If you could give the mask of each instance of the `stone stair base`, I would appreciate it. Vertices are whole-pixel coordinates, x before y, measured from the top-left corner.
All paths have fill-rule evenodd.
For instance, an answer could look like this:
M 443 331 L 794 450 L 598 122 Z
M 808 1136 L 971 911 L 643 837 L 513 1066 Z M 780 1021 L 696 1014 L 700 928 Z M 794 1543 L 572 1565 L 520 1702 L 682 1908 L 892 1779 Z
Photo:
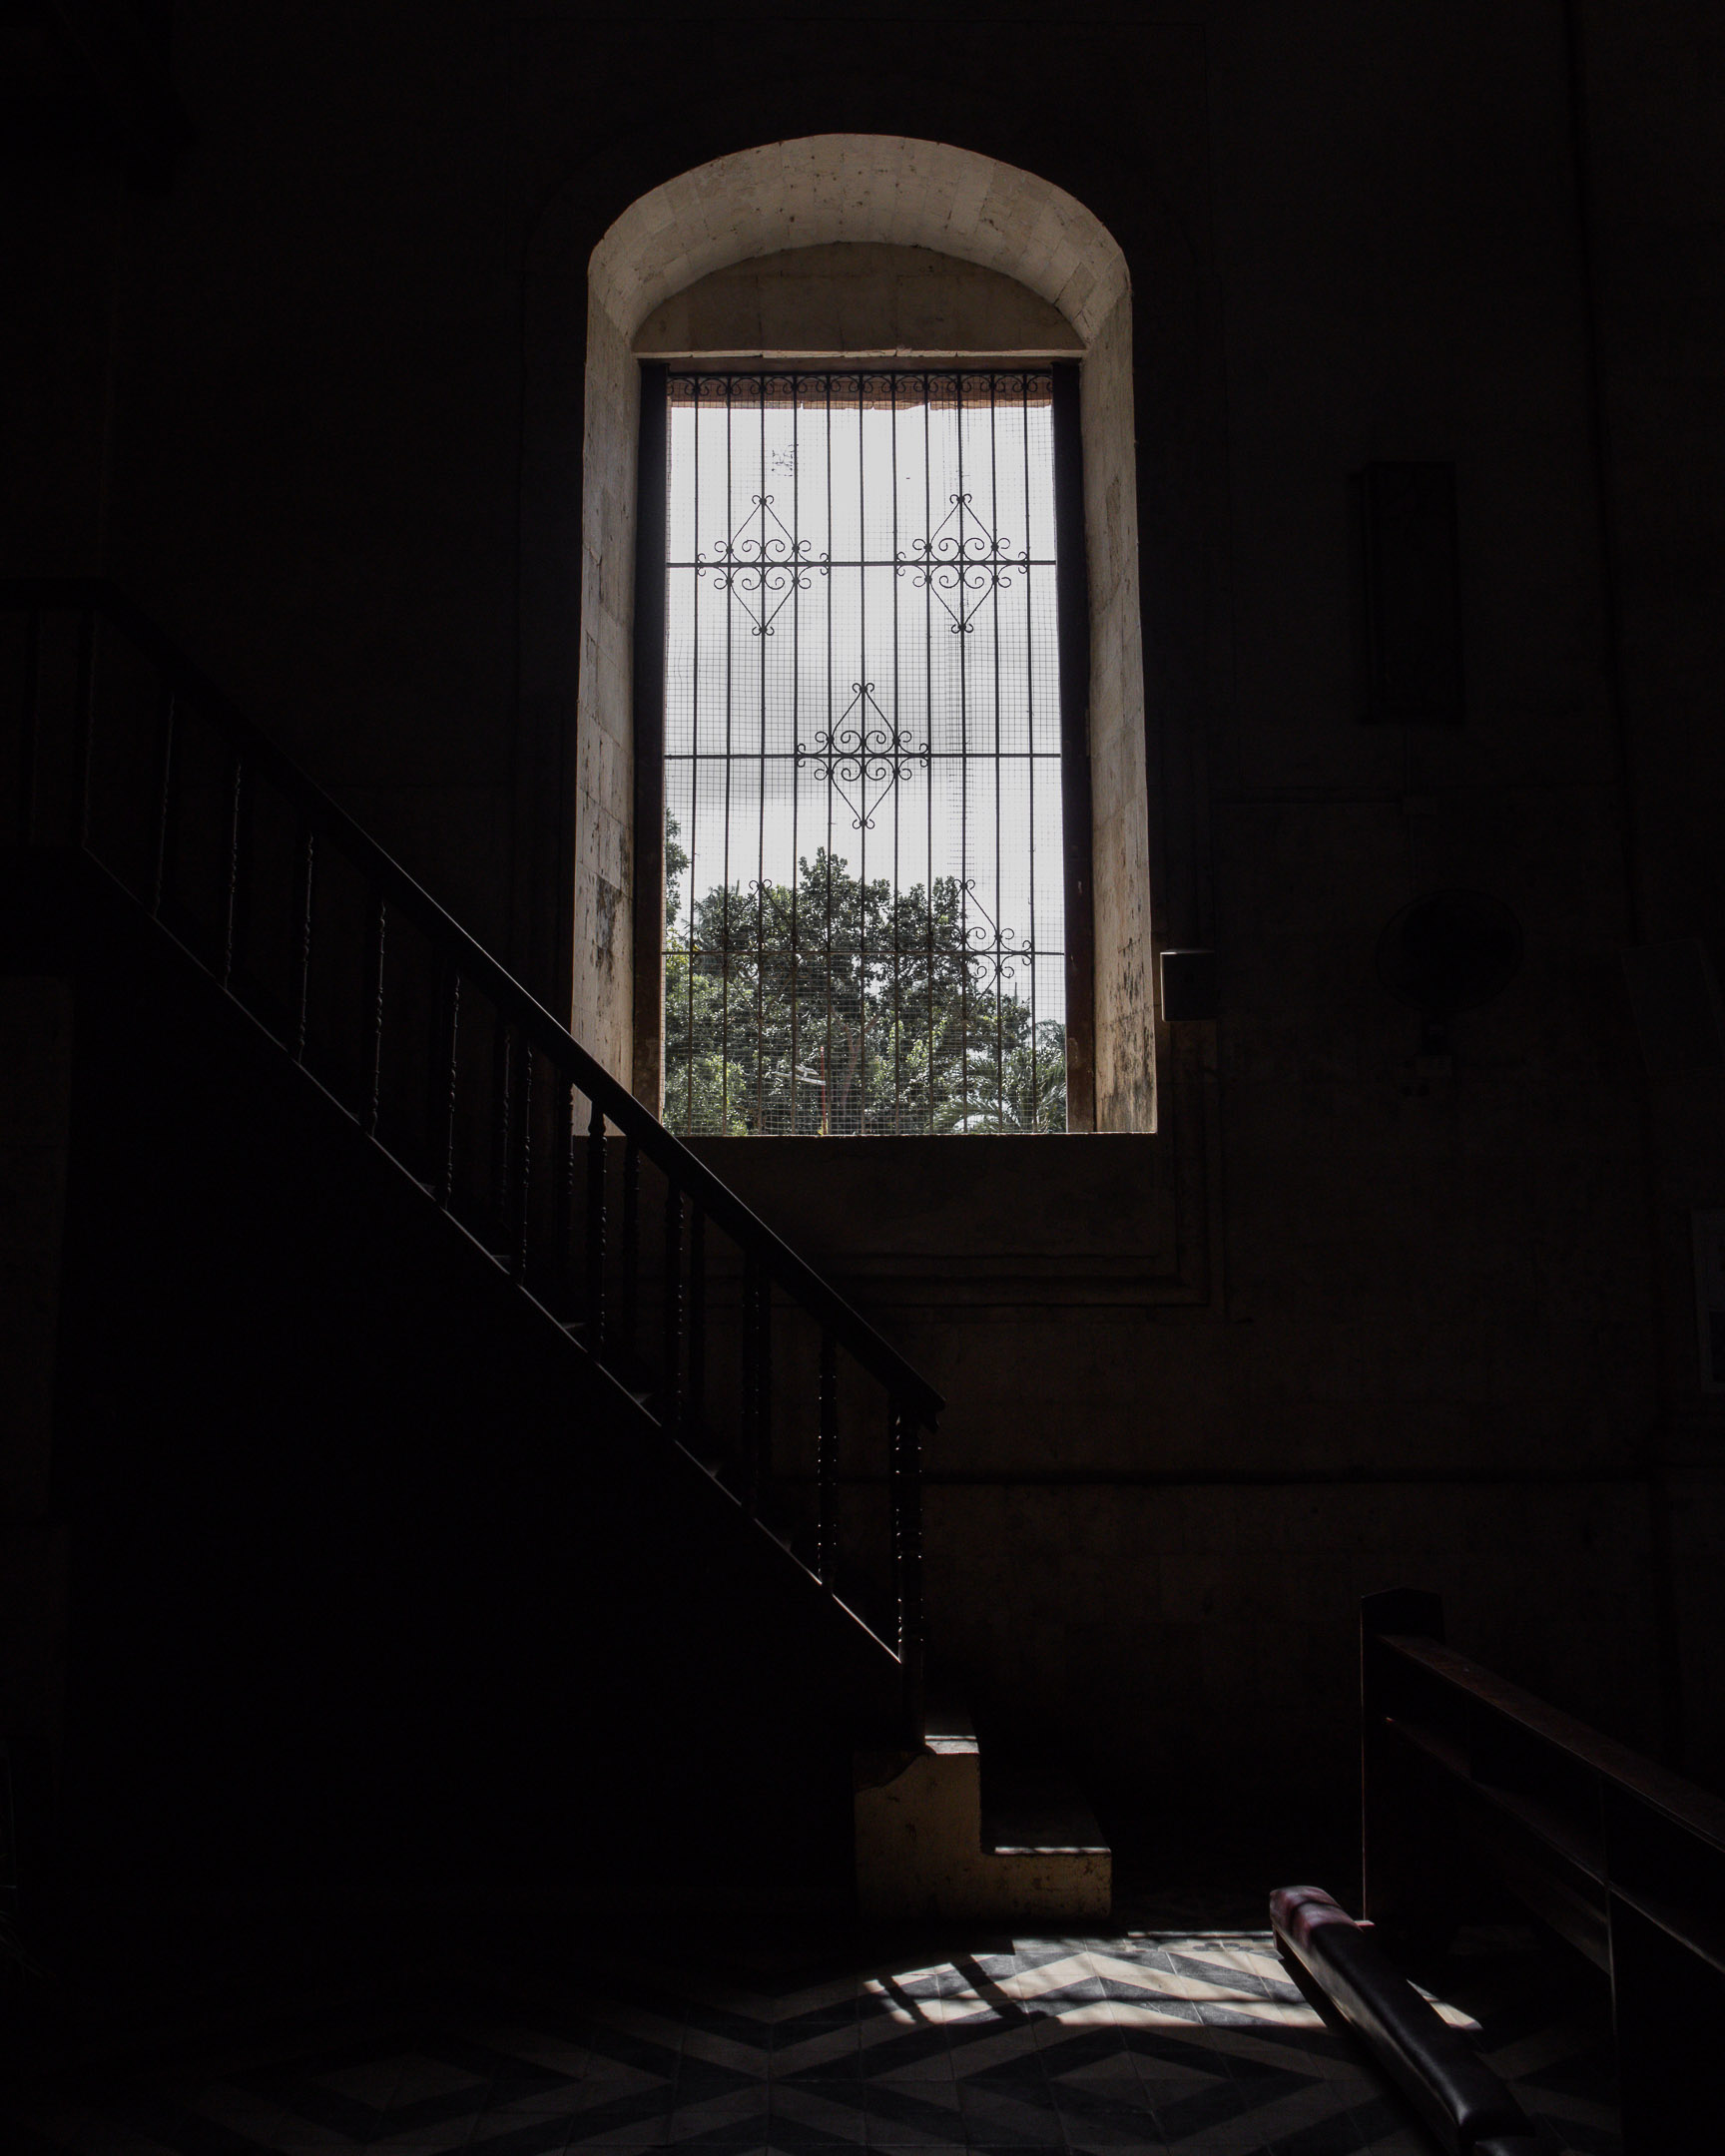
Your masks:
M 984 1819 L 978 1743 L 963 1716 L 941 1716 L 920 1754 L 858 1755 L 855 1787 L 856 1858 L 859 1913 L 865 1922 L 910 1922 L 944 1917 L 1075 1925 L 1107 1918 L 1111 1904 L 1111 1853 L 1088 1806 L 1070 1780 L 1059 1774 L 1015 1775 L 991 1796 L 990 1811 Z

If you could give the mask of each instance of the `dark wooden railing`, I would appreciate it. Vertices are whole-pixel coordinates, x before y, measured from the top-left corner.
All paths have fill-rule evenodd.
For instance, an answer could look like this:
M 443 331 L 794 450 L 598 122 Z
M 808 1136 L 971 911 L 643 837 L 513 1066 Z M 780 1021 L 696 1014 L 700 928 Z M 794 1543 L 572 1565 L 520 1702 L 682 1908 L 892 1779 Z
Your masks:
M 687 1451 L 887 1649 L 900 1667 L 904 1741 L 921 1743 L 922 1619 L 919 1444 L 944 1401 L 872 1328 L 587 1052 L 558 1021 L 111 586 L 95 581 L 0 581 L 5 693 L 16 745 L 13 834 L 21 846 L 75 846 L 143 907 L 348 1116 Z
M 1725 1803 L 1477 1665 L 1444 1645 L 1441 1606 L 1437 1596 L 1403 1591 L 1367 1597 L 1362 1606 L 1362 1681 L 1364 1912 L 1388 1932 L 1440 1933 L 1477 1902 L 1481 1881 L 1507 1892 L 1577 1949 L 1609 1978 L 1618 2055 L 1625 2156 L 1725 2146 L 1725 2095 L 1715 2050 L 1725 2018 Z

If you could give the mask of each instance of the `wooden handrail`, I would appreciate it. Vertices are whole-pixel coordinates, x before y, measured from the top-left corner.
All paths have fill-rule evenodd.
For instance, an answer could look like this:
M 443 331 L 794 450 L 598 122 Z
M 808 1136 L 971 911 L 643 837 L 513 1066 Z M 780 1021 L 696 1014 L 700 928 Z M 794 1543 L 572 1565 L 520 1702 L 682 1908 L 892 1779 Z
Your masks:
M 55 617 L 74 618 L 70 742 L 51 730 L 56 755 L 76 767 L 70 826 L 48 835 L 70 841 L 151 914 L 315 1079 L 306 1059 L 317 889 L 329 854 L 356 876 L 364 894 L 359 1000 L 345 986 L 342 1022 L 360 1035 L 359 1071 L 322 1087 L 448 1213 L 472 1151 L 458 1148 L 458 1107 L 471 1003 L 490 1006 L 492 1069 L 480 1116 L 489 1118 L 487 1225 L 472 1238 L 524 1293 L 553 1282 L 552 1314 L 764 1527 L 775 1391 L 775 1291 L 815 1329 L 820 1366 L 818 1508 L 809 1576 L 846 1609 L 836 1514 L 834 1356 L 841 1348 L 882 1394 L 890 1503 L 880 1565 L 890 1620 L 864 1623 L 898 1666 L 904 1742 L 921 1743 L 920 1440 L 945 1407 L 941 1394 L 856 1310 L 649 1110 L 116 587 L 100 579 L 0 579 L 0 615 L 23 616 L 25 693 L 20 708 L 19 840 L 42 842 L 44 640 Z M 97 805 L 142 802 L 124 764 L 115 785 L 100 770 L 107 635 L 119 637 L 154 673 L 157 773 L 150 870 L 124 873 L 91 837 Z M 408 1051 L 423 1079 L 407 1158 L 385 1138 L 385 972 L 401 921 L 410 924 L 431 964 L 432 1048 Z M 296 827 L 292 899 L 273 916 L 295 950 L 288 998 L 258 975 L 244 987 L 247 914 L 259 873 L 247 839 L 259 793 L 278 798 Z M 714 1467 L 709 1454 L 727 1452 L 707 1406 L 710 1228 L 726 1236 L 741 1256 L 739 1460 Z M 179 774 L 187 722 L 216 746 L 226 777 L 195 792 L 203 863 L 218 863 L 218 918 L 172 926 L 165 912 L 172 840 L 189 796 Z M 664 1179 L 657 1352 L 643 1349 L 641 1163 Z M 584 1177 L 586 1224 L 578 1234 L 570 1207 Z
M 1444 1643 L 1441 1605 L 1435 1595 L 1399 1590 L 1366 1598 L 1362 1605 L 1363 1909 L 1386 1932 L 1430 1945 L 1453 1929 L 1476 1874 L 1508 1893 L 1600 1970 L 1611 1987 L 1625 2156 L 1721 2145 L 1725 2123 L 1713 2062 L 1717 2026 L 1725 2008 L 1725 1802 L 1470 1660 Z
M 1425 1669 L 1446 1685 L 1658 1811 L 1674 1825 L 1725 1853 L 1725 1803 L 1692 1783 L 1554 1707 L 1439 1642 L 1415 1635 L 1376 1634 L 1378 1645 L 1408 1662 Z

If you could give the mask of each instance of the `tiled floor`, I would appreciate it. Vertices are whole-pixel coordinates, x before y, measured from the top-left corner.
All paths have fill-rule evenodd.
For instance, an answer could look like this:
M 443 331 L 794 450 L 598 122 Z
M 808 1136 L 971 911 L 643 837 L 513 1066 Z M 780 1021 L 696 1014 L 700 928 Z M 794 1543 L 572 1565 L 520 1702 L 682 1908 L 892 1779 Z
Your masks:
M 457 2149 L 529 2156 L 576 2148 L 810 2152 L 846 2148 L 1191 2152 L 1191 2156 L 1430 2156 L 1430 2147 L 1345 2036 L 1327 2027 L 1291 1986 L 1264 1933 L 1133 1931 L 1110 1937 L 951 1942 L 866 1966 L 781 1955 L 583 1956 L 581 1967 L 436 1986 L 408 2013 L 355 2004 L 314 2039 L 264 2036 L 170 2066 L 61 2076 L 10 2097 L 8 2150 L 101 2156 L 323 2156 L 354 2147 L 424 2156 Z M 1606 2156 L 1617 2148 L 1606 2051 L 1600 2033 L 1567 2013 L 1577 1994 L 1549 1988 L 1541 1957 L 1511 1943 L 1452 1963 L 1443 2009 L 1467 2026 L 1537 2120 L 1544 2151 Z

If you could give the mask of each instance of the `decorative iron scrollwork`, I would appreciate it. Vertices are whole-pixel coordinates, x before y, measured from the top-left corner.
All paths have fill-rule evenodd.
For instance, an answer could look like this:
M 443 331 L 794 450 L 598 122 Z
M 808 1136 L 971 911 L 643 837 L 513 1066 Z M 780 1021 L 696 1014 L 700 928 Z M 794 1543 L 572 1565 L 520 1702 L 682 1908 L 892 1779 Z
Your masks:
M 929 537 L 913 541 L 910 556 L 894 558 L 897 570 L 912 569 L 914 586 L 929 589 L 949 615 L 953 634 L 971 634 L 973 617 L 988 593 L 1009 588 L 1011 570 L 1028 568 L 1028 558 L 1010 555 L 1007 542 L 988 528 L 976 514 L 969 492 L 951 494 L 949 512 Z
M 931 756 L 927 742 L 914 746 L 906 734 L 889 723 L 873 696 L 873 683 L 854 683 L 854 699 L 840 719 L 809 744 L 798 742 L 796 752 L 797 767 L 812 766 L 817 777 L 841 799 L 851 812 L 853 829 L 872 829 L 875 811 L 899 781 L 916 767 L 927 768 Z
M 741 602 L 756 637 L 772 636 L 774 620 L 795 591 L 809 590 L 812 570 L 827 571 L 827 559 L 814 557 L 811 542 L 796 538 L 773 509 L 774 495 L 767 493 L 753 495 L 751 512 L 733 532 L 714 549 L 713 558 L 697 553 L 697 575 L 714 569 L 717 589 L 732 593 Z
M 974 981 L 984 981 L 991 966 L 996 990 L 1003 983 L 1017 980 L 1019 961 L 1029 962 L 1032 954 L 1020 943 L 1017 930 L 1009 925 L 1003 928 L 990 916 L 977 895 L 975 876 L 962 878 L 966 914 L 972 907 L 982 918 L 976 922 L 967 922 L 963 930 L 963 962 L 967 976 Z

